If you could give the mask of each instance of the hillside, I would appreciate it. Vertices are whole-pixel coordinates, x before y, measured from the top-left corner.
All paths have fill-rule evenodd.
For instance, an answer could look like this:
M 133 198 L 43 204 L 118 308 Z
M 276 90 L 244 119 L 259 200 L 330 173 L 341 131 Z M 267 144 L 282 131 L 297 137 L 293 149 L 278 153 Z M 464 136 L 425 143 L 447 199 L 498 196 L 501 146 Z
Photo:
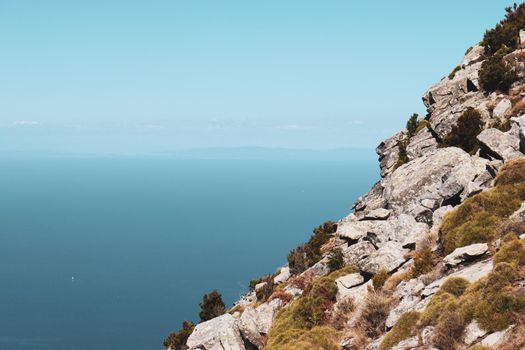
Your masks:
M 167 336 L 165 347 L 174 350 L 190 349 L 213 350 L 318 350 L 487 349 L 516 350 L 525 348 L 525 4 L 507 9 L 506 17 L 493 29 L 487 31 L 480 43 L 468 49 L 462 61 L 446 76 L 422 95 L 428 113 L 424 118 L 414 115 L 407 121 L 407 127 L 378 145 L 381 178 L 368 193 L 357 199 L 353 212 L 336 223 L 327 222 L 315 229 L 309 241 L 289 253 L 287 266 L 250 284 L 251 290 L 229 310 L 224 307 L 218 293 L 210 293 L 202 302 L 201 324 L 184 323 L 182 330 Z

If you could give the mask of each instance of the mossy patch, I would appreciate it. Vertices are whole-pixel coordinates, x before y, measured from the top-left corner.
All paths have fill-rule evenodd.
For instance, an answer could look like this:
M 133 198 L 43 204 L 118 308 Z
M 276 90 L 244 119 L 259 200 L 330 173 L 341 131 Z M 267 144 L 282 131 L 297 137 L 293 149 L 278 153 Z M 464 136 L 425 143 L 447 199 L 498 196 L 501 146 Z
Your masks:
M 445 216 L 440 227 L 440 237 L 442 241 L 445 254 L 449 254 L 456 248 L 476 243 L 488 242 L 493 239 L 499 225 L 507 219 L 511 214 L 517 210 L 525 199 L 525 159 L 519 159 L 505 164 L 496 179 L 494 188 L 482 192 L 466 200 L 454 210 Z
M 386 335 L 379 347 L 380 350 L 387 350 L 398 344 L 400 342 L 410 337 L 415 335 L 417 330 L 417 324 L 420 318 L 421 314 L 415 311 L 413 311 L 402 314 L 398 320 L 395 325 Z

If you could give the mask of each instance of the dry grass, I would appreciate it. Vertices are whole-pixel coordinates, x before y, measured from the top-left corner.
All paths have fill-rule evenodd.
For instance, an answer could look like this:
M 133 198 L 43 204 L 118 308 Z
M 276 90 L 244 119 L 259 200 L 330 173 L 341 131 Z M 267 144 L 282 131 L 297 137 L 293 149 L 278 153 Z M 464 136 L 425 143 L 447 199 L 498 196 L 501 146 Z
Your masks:
M 440 320 L 434 329 L 432 343 L 440 349 L 448 349 L 452 350 L 455 349 L 460 340 L 466 325 L 464 319 L 461 315 L 457 313 L 452 311 L 448 311 L 441 315 Z
M 502 343 L 498 346 L 498 350 L 510 350 L 525 349 L 525 317 L 520 317 L 516 323 L 516 325 L 504 338 Z
M 480 193 L 466 200 L 459 206 L 444 217 L 440 227 L 440 238 L 442 242 L 445 255 L 450 253 L 456 248 L 474 243 L 489 242 L 494 239 L 498 228 L 512 213 L 518 209 L 525 198 L 525 158 L 521 158 L 505 164 L 501 169 L 496 179 L 494 188 Z
M 369 292 L 366 299 L 364 307 L 357 321 L 357 326 L 363 333 L 365 335 L 370 338 L 374 338 L 382 334 L 386 331 L 385 323 L 392 305 L 392 299 L 384 293 L 380 292 Z

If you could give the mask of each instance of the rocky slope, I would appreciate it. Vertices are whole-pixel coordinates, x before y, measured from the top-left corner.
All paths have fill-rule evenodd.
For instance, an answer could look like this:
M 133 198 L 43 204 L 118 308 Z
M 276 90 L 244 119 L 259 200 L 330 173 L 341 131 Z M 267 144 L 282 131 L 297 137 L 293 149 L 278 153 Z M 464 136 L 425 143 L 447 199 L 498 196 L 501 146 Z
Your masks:
M 490 38 L 468 50 L 463 60 L 450 74 L 424 93 L 423 101 L 429 111 L 426 117 L 382 142 L 377 148 L 382 179 L 367 193 L 356 200 L 353 212 L 338 222 L 335 230 L 328 235 L 314 261 L 308 260 L 308 245 L 289 258 L 290 264 L 266 279 L 235 304 L 229 313 L 196 325 L 184 345 L 167 345 L 173 349 L 229 350 L 284 349 L 525 349 L 525 116 L 521 113 L 525 102 L 525 32 L 515 28 L 525 22 L 525 8 L 521 6 L 509 11 L 501 27 L 510 31 L 514 46 L 500 46 L 498 62 L 513 76 L 508 88 L 490 92 L 486 76 L 487 62 L 497 56 Z M 297 258 L 306 259 L 300 267 Z

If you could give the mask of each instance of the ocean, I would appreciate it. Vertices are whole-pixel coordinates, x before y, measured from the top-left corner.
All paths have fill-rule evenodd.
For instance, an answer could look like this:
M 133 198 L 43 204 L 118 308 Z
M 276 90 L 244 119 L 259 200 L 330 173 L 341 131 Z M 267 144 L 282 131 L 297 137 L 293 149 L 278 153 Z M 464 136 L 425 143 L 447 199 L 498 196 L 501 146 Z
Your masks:
M 372 152 L 369 160 L 356 161 L 213 159 L 204 160 L 174 159 L 167 157 L 10 157 L 0 158 L 0 350 L 54 349 L 101 350 L 129 350 L 162 349 L 162 340 L 170 332 L 178 329 L 183 319 L 197 321 L 199 303 L 204 293 L 217 288 L 228 306 L 244 292 L 249 280 L 272 272 L 285 263 L 287 252 L 310 237 L 313 227 L 327 220 L 336 220 L 348 214 L 355 199 L 368 190 L 379 177 L 378 165 Z

